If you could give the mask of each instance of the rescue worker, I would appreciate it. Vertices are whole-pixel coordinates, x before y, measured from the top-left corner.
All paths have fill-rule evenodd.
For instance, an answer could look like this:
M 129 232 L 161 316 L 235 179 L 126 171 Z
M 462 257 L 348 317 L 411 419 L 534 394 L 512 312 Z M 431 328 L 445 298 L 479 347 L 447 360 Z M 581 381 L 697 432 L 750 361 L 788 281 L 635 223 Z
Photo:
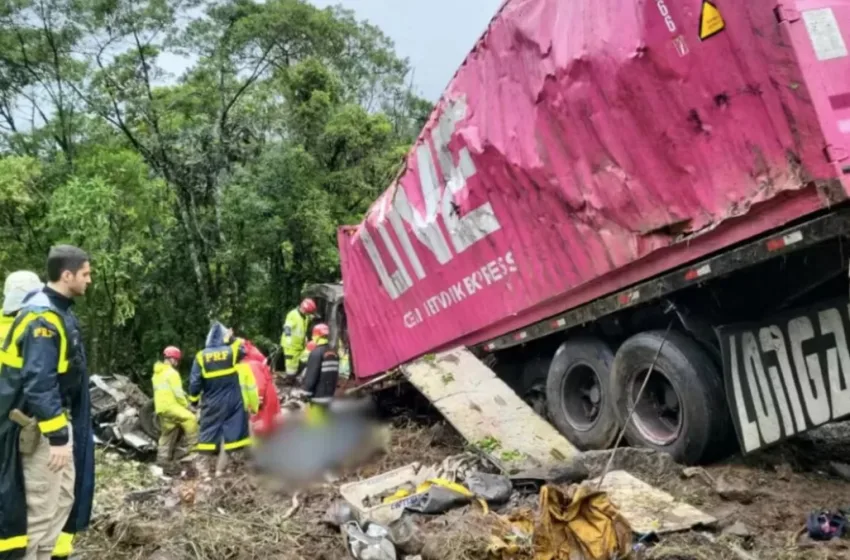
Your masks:
M 200 433 L 196 450 L 214 457 L 219 451 L 230 452 L 243 449 L 251 445 L 249 418 L 252 407 L 255 413 L 259 398 L 250 368 L 236 368 L 246 355 L 240 340 L 233 339 L 232 332 L 216 321 L 211 328 L 202 351 L 198 352 L 192 366 L 189 389 L 189 402 L 200 403 Z M 220 475 L 221 467 L 216 468 L 216 476 Z
M 292 310 L 286 316 L 283 333 L 280 342 L 285 361 L 285 371 L 288 379 L 293 380 L 298 372 L 301 355 L 306 345 L 307 331 L 311 317 L 315 313 L 317 308 L 315 302 L 309 298 L 305 298 L 298 307 Z
M 2 311 L 2 316 L 0 316 L 0 344 L 4 341 L 18 312 L 22 307 L 27 296 L 28 296 L 44 287 L 37 275 L 30 271 L 21 270 L 11 273 L 6 279 L 4 285 L 4 297 Z
M 92 279 L 88 254 L 76 247 L 61 245 L 51 248 L 47 260 L 48 285 L 31 296 L 15 318 L 9 335 L 3 343 L 0 358 L 0 482 L 0 559 L 44 560 L 71 556 L 74 535 L 87 528 L 90 520 L 94 485 L 94 444 L 90 413 L 89 381 L 85 354 L 79 324 L 71 309 L 74 298 L 84 295 Z
M 172 460 L 181 437 L 189 453 L 184 459 L 190 460 L 198 439 L 198 423 L 193 412 L 189 408 L 189 402 L 183 390 L 181 377 L 176 368 L 179 364 L 183 354 L 176 346 L 168 346 L 163 351 L 163 360 L 154 364 L 152 382 L 153 387 L 155 412 L 159 418 L 161 435 L 158 444 L 157 462 L 161 465 L 168 465 Z
M 328 340 L 329 332 L 329 326 L 323 323 L 315 326 L 312 333 L 316 346 L 309 356 L 302 386 L 302 396 L 308 400 L 312 408 L 328 409 L 333 399 L 339 376 L 339 359 L 336 352 L 330 345 Z
M 307 343 L 305 348 L 302 352 L 300 357 L 300 361 L 297 372 L 297 375 L 301 375 L 305 371 L 309 356 L 311 352 L 315 349 L 316 345 L 316 338 L 311 338 Z
M 279 399 L 274 383 L 270 368 L 266 362 L 266 357 L 250 341 L 244 340 L 242 344 L 245 351 L 244 363 L 248 364 L 252 372 L 257 388 L 259 400 L 258 411 L 250 419 L 254 433 L 261 436 L 269 432 L 275 425 L 281 410 Z

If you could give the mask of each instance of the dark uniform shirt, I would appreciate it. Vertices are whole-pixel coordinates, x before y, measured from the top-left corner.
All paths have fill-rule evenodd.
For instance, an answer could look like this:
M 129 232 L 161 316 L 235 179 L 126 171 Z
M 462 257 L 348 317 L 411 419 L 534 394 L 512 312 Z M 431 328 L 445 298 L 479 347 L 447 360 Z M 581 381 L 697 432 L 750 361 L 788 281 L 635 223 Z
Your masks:
M 302 389 L 308 394 L 312 402 L 320 404 L 326 404 L 331 402 L 335 393 L 339 375 L 339 358 L 328 343 L 329 341 L 320 339 L 316 348 L 309 354 Z
M 45 288 L 28 300 L 16 319 L 4 344 L 4 364 L 0 373 L 0 560 L 23 557 L 24 550 L 17 544 L 26 533 L 26 502 L 18 443 L 20 427 L 9 419 L 9 412 L 16 408 L 35 418 L 51 445 L 63 445 L 68 442 L 67 413 L 73 426 L 75 477 L 75 501 L 63 532 L 74 534 L 88 527 L 90 519 L 94 486 L 94 446 L 90 412 L 89 382 L 86 357 L 78 320 L 71 310 L 72 300 L 49 288 Z

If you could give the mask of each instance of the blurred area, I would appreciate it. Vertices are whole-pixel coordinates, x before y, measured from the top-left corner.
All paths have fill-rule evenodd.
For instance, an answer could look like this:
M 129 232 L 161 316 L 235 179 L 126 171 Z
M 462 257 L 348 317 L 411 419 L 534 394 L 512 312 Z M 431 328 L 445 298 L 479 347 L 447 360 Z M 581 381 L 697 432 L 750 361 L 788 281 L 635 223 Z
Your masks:
M 282 417 L 271 430 L 257 438 L 253 451 L 255 466 L 262 473 L 274 477 L 278 483 L 294 489 L 335 476 L 341 469 L 358 467 L 388 445 L 389 427 L 380 423 L 377 405 L 372 397 L 336 400 L 328 407 L 306 404 L 290 399 L 285 400 Z

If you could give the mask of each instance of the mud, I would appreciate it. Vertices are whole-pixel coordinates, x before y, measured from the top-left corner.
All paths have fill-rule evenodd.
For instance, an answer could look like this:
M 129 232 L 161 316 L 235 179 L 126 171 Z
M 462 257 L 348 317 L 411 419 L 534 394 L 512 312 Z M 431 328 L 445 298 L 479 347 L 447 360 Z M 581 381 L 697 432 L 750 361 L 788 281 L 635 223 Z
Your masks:
M 151 473 L 150 466 L 98 451 L 98 483 L 93 526 L 79 541 L 82 558 L 181 560 L 316 559 L 336 560 L 348 557 L 340 532 L 322 521 L 330 505 L 338 498 L 338 484 L 374 475 L 416 461 L 431 465 L 464 450 L 464 441 L 447 424 L 422 417 L 424 421 L 395 423 L 388 452 L 338 481 L 302 493 L 294 503 L 293 496 L 244 471 L 210 483 L 183 479 L 164 480 Z M 814 544 L 801 536 L 806 516 L 814 510 L 850 506 L 850 482 L 834 474 L 829 462 L 850 461 L 850 423 L 827 427 L 752 456 L 731 458 L 700 470 L 682 468 L 665 455 L 637 449 L 618 449 L 613 469 L 622 469 L 719 519 L 716 528 L 706 529 L 711 538 L 697 531 L 665 536 L 662 541 L 642 554 L 642 558 L 661 560 L 720 560 L 740 557 L 731 546 L 757 559 L 773 560 L 850 558 L 850 540 Z M 445 560 L 487 558 L 488 537 L 498 530 L 498 516 L 521 509 L 532 511 L 537 507 L 536 497 L 514 495 L 509 503 L 486 516 L 476 504 L 435 516 L 414 516 L 414 521 L 423 540 L 422 557 Z M 591 452 L 581 458 L 591 477 L 601 474 L 611 452 Z M 747 493 L 748 499 L 724 499 L 718 492 L 718 480 Z M 723 528 L 745 526 L 747 531 L 734 530 L 724 535 Z

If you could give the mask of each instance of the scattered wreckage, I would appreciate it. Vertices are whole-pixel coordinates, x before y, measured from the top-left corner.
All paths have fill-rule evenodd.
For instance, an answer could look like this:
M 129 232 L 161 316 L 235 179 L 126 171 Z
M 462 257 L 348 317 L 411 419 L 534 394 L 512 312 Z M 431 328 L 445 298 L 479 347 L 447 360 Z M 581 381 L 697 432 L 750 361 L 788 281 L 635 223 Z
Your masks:
M 153 404 L 153 400 L 126 376 L 118 375 L 107 376 L 93 375 L 90 380 L 92 419 L 96 443 L 113 448 L 117 451 L 126 454 L 143 454 L 155 453 L 159 434 L 159 427 Z
M 153 400 L 136 384 L 125 375 L 92 375 L 90 382 L 92 417 L 96 444 L 110 447 L 124 454 L 135 454 L 144 456 L 155 453 L 160 432 L 158 419 L 155 412 Z M 337 412 L 368 416 L 374 414 L 374 403 L 371 398 L 362 395 L 358 398 L 353 396 L 335 401 L 331 408 Z M 294 394 L 297 390 L 290 388 L 282 393 L 282 410 L 284 418 L 303 411 L 305 403 Z

